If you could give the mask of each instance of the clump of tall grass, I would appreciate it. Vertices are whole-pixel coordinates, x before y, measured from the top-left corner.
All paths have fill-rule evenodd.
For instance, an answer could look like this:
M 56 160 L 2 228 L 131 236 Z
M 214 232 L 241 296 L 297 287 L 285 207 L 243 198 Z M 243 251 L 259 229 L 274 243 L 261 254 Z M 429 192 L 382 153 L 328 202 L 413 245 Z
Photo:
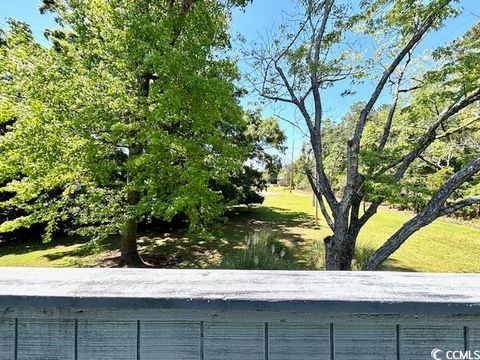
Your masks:
M 230 255 L 226 255 L 222 261 L 220 267 L 228 269 L 249 269 L 270 270 L 293 269 L 295 266 L 289 250 L 285 244 L 281 242 L 277 234 L 270 229 L 262 229 L 249 234 L 245 238 L 242 249 Z
M 307 268 L 312 269 L 325 269 L 325 249 L 324 245 L 323 240 L 319 239 L 312 242 L 310 246 L 306 249 L 306 253 L 304 255 L 304 261 Z M 374 253 L 375 249 L 365 245 L 357 245 L 354 257 L 352 261 L 352 270 L 358 271 L 362 269 L 363 266 L 371 255 Z
M 352 262 L 352 270 L 356 270 L 360 271 L 363 267 L 368 259 L 375 251 L 375 249 L 369 246 L 365 245 L 361 245 L 356 247 L 354 258 Z
M 315 240 L 309 245 L 311 246 L 306 247 L 304 254 L 304 262 L 307 268 L 315 270 L 324 269 L 325 267 L 325 256 L 324 245 L 323 240 Z

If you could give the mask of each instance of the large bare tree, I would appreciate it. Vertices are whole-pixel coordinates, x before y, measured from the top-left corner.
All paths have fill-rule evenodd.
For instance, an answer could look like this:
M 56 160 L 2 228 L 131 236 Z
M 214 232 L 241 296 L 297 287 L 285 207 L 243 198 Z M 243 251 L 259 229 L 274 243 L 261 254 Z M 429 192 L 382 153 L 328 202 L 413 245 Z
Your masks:
M 262 97 L 271 101 L 290 104 L 303 119 L 313 155 L 315 174 L 310 170 L 312 166 L 307 163 L 306 172 L 325 219 L 333 234 L 324 239 L 327 270 L 349 270 L 351 266 L 359 233 L 385 200 L 384 196 L 368 193 L 368 182 L 376 181 L 379 177 L 392 183 L 400 183 L 407 176 L 410 168 L 440 135 L 468 130 L 479 118 L 480 86 L 478 24 L 451 46 L 438 50 L 433 64 L 420 75 L 412 73 L 412 64 L 418 64 L 418 47 L 428 33 L 442 27 L 445 20 L 459 13 L 454 0 L 415 1 L 411 0 L 380 0 L 362 1 L 359 6 L 336 0 L 300 0 L 298 13 L 292 14 L 277 35 L 250 50 L 253 70 L 249 76 L 250 83 Z M 415 232 L 440 217 L 480 202 L 480 195 L 452 201 L 452 194 L 480 171 L 480 158 L 477 153 L 469 162 L 448 177 L 423 208 L 394 234 L 365 262 L 364 270 L 375 270 Z M 334 191 L 325 167 L 324 120 L 325 107 L 341 107 L 345 96 L 351 95 L 360 83 L 362 93 L 371 88 L 364 98 L 349 139 L 346 143 L 346 161 L 345 180 L 342 191 Z M 435 111 L 424 114 L 428 124 L 422 135 L 412 140 L 408 149 L 393 157 L 384 155 L 396 118 L 403 104 L 413 102 L 429 86 L 436 86 L 443 95 L 435 99 Z M 384 121 L 382 134 L 375 149 L 376 162 L 368 166 L 362 165 L 362 141 L 367 124 L 377 105 L 388 103 L 390 108 Z M 332 88 L 344 90 L 332 104 Z M 329 92 L 329 103 L 325 102 L 325 94 Z M 451 119 L 462 118 L 461 125 Z

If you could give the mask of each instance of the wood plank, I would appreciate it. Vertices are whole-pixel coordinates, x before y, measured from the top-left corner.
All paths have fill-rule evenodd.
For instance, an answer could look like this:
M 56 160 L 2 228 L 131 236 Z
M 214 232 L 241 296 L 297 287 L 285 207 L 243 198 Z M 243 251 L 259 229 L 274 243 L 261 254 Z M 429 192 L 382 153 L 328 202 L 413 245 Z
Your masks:
M 371 360 L 394 360 L 396 357 L 396 328 L 394 324 L 385 325 L 380 323 L 374 324 L 364 324 L 352 323 L 350 324 L 334 324 L 333 329 L 335 360 L 356 360 L 360 359 Z
M 44 319 L 19 319 L 18 324 L 18 358 L 23 360 L 54 359 L 63 360 L 74 359 L 75 329 L 74 321 L 70 320 Z
M 420 324 L 418 325 L 408 325 L 400 327 L 400 358 L 405 360 L 416 359 L 431 359 L 431 353 L 433 349 L 439 349 L 444 351 L 451 350 L 464 350 L 464 344 L 463 327 L 459 326 L 440 325 L 432 326 Z
M 217 322 L 206 322 L 204 329 L 204 355 L 205 360 L 264 360 L 264 323 L 239 323 Z
M 480 326 L 470 326 L 472 327 L 467 327 L 467 339 L 468 350 L 474 351 L 478 351 L 480 354 Z
M 323 312 L 321 308 L 316 312 L 294 312 L 295 306 L 293 303 L 290 311 L 222 311 L 167 309 L 150 307 L 142 309 L 88 308 L 66 308 L 32 307 L 0 308 L 0 319 L 29 318 L 51 318 L 93 320 L 104 319 L 114 319 L 120 321 L 199 321 L 232 322 L 277 322 L 282 321 L 309 324 L 329 323 L 348 324 L 355 322 L 365 323 L 385 321 L 386 315 L 381 313 L 375 314 Z M 480 316 L 465 316 L 460 313 L 455 315 L 446 315 L 442 314 L 422 316 L 422 324 L 435 325 L 442 325 L 446 323 L 450 325 L 469 326 L 478 326 Z M 395 314 L 388 314 L 388 321 L 394 324 L 409 325 L 418 320 L 418 313 Z
M 158 322 L 144 321 L 140 323 L 140 358 L 143 360 L 168 360 L 172 359 L 185 360 L 196 360 L 200 359 L 200 322 Z
M 431 274 L 388 272 L 256 271 L 218 270 L 126 269 L 56 269 L 0 268 L 0 307 L 17 307 L 21 306 L 44 307 L 106 308 L 131 309 L 156 308 L 229 311 L 234 310 L 263 311 L 351 313 L 418 314 L 458 314 L 478 316 L 478 306 L 480 302 L 480 274 Z
M 15 319 L 0 319 L 0 360 L 10 360 L 14 358 L 15 336 Z
M 330 329 L 329 325 L 295 323 L 273 322 L 268 325 L 269 358 L 277 360 L 302 360 L 325 359 L 330 359 Z
M 129 360 L 136 359 L 137 353 L 137 322 L 105 321 L 78 321 L 78 360 Z

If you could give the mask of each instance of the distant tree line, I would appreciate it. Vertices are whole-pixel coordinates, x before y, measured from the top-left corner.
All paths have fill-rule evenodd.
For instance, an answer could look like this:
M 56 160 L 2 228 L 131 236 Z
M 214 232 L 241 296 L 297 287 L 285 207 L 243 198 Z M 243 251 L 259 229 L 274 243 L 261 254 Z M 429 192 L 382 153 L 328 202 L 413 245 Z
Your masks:
M 374 186 L 381 186 L 381 190 L 387 204 L 402 210 L 419 211 L 424 207 L 435 190 L 439 186 L 451 175 L 460 169 L 473 156 L 479 153 L 480 145 L 480 122 L 474 122 L 463 129 L 456 131 L 446 131 L 437 137 L 434 146 L 429 147 L 408 170 L 405 181 L 400 183 L 384 183 L 372 184 L 372 193 Z M 324 149 L 325 157 L 324 161 L 326 174 L 331 179 L 334 192 L 340 195 L 345 179 L 345 171 L 347 163 L 347 157 L 345 145 L 354 130 L 354 120 L 361 110 L 363 104 L 353 104 L 349 112 L 338 122 L 326 118 L 324 132 L 325 142 Z M 399 115 L 395 120 L 396 125 L 391 134 L 392 140 L 385 151 L 389 153 L 391 157 L 409 147 L 411 141 L 420 135 L 425 127 L 421 122 L 412 122 L 408 119 L 410 108 L 406 107 L 403 111 L 403 115 Z M 292 178 L 294 188 L 302 190 L 312 191 L 304 164 L 309 163 L 309 145 L 305 144 L 302 154 L 292 163 L 285 164 L 279 174 L 282 179 L 282 185 L 289 186 Z M 362 155 L 369 161 L 383 161 L 383 159 L 375 159 L 375 142 L 381 137 L 383 120 L 388 117 L 389 105 L 383 105 L 373 111 L 366 129 L 362 145 L 364 149 Z M 452 200 L 457 200 L 476 192 L 480 183 L 480 178 L 474 178 L 452 194 Z M 455 212 L 449 215 L 466 219 L 480 218 L 480 204 L 475 204 Z M 310 160 L 310 172 L 315 171 Z M 374 199 L 366 197 L 366 203 Z

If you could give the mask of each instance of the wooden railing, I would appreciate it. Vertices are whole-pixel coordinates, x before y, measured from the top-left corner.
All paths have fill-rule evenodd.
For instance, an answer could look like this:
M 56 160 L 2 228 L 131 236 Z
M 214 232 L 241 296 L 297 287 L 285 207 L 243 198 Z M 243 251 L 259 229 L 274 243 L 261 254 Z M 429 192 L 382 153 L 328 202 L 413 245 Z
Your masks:
M 468 354 L 473 360 L 477 350 L 480 355 L 480 275 L 466 274 L 428 274 L 372 272 L 325 272 L 172 270 L 0 268 L 0 360 L 33 359 L 116 359 L 202 359 L 206 360 L 225 359 L 246 360 L 337 359 L 457 359 L 457 354 Z

